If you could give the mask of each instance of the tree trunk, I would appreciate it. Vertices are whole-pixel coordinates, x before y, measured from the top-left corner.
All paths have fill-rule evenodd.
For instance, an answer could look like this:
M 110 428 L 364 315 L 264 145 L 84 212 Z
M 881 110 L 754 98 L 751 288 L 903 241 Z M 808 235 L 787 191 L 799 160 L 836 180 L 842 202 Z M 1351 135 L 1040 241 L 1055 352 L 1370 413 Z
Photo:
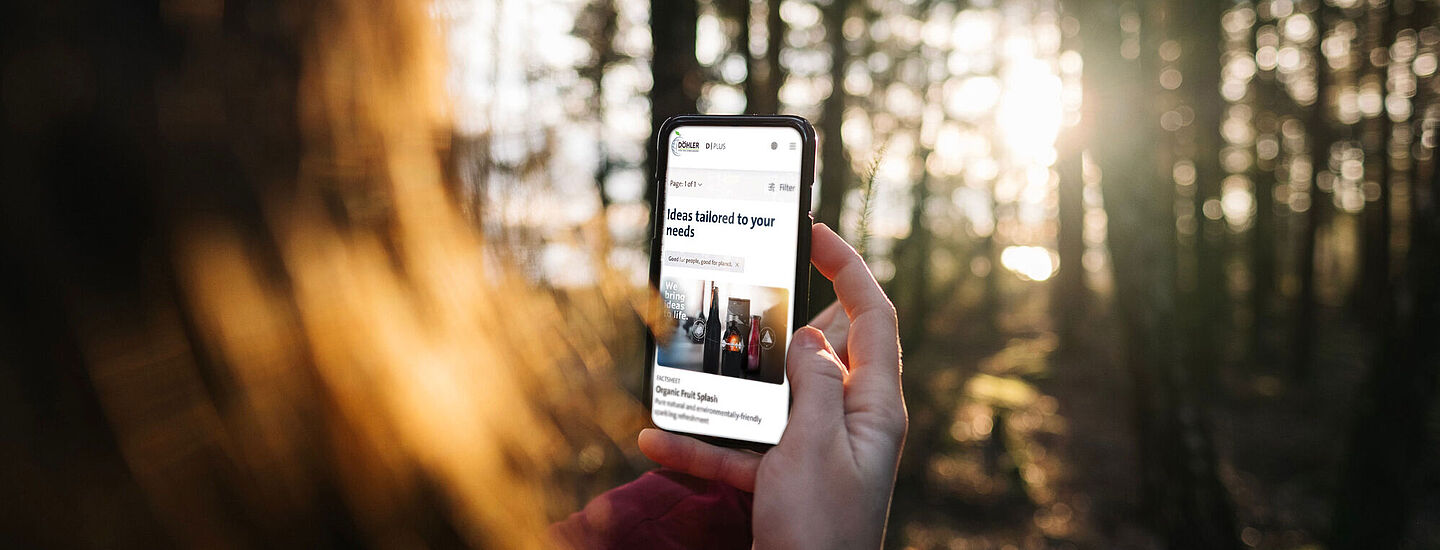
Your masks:
M 1000 278 L 1003 274 L 997 242 L 1001 214 L 998 202 L 995 198 L 996 180 L 991 180 L 988 187 L 989 208 L 992 213 L 992 228 L 975 249 L 974 255 L 982 258 L 989 267 L 984 276 L 980 300 L 976 308 L 976 312 L 986 333 L 985 338 L 998 339 L 1002 328 L 1000 320 L 1001 304 Z
M 1203 406 L 1196 400 L 1176 343 L 1180 337 L 1175 279 L 1177 267 L 1176 234 L 1173 214 L 1174 188 L 1156 165 L 1155 113 L 1135 106 L 1146 105 L 1155 80 L 1152 40 L 1142 40 L 1139 59 L 1127 59 L 1122 55 L 1119 7 L 1109 2 L 1086 3 L 1081 26 L 1084 33 L 1086 91 L 1097 123 L 1096 134 L 1107 137 L 1092 144 L 1101 168 L 1110 250 L 1114 261 L 1115 303 L 1127 341 L 1124 359 L 1134 378 L 1134 404 L 1141 465 L 1141 485 L 1150 522 L 1169 548 L 1235 548 L 1237 544 L 1233 514 L 1226 489 L 1219 483 Z M 1155 33 L 1157 5 L 1141 3 L 1142 37 Z
M 1413 239 L 1405 273 L 1384 302 L 1377 327 L 1385 333 L 1377 343 L 1373 365 L 1357 407 L 1357 417 L 1351 431 L 1348 457 L 1335 510 L 1335 548 L 1402 548 L 1410 522 L 1414 470 L 1425 455 L 1424 421 L 1434 406 L 1440 353 L 1433 340 L 1440 331 L 1440 300 L 1435 282 L 1440 279 L 1440 218 L 1433 205 L 1412 225 Z
M 1061 347 L 1072 350 L 1080 343 L 1082 328 L 1086 316 L 1089 294 L 1085 281 L 1085 270 L 1083 263 L 1085 244 L 1083 239 L 1084 223 L 1082 160 L 1075 128 L 1070 128 L 1060 139 L 1056 168 L 1058 173 L 1058 223 L 1057 251 L 1059 258 L 1059 267 L 1053 283 L 1051 301 L 1052 317 L 1055 321 Z
M 744 89 L 747 103 L 746 112 L 752 114 L 775 114 L 779 112 L 778 90 L 783 78 L 778 56 L 783 46 L 784 23 L 779 14 L 780 0 L 771 0 L 763 3 L 766 10 L 765 26 L 766 34 L 766 49 L 763 56 L 756 57 L 748 46 L 751 40 L 751 17 L 755 4 L 748 0 L 733 0 L 736 4 L 737 19 L 741 24 L 737 50 L 745 56 L 747 74 Z
M 831 54 L 831 92 L 823 106 L 821 124 L 821 157 L 822 163 L 820 196 L 815 220 L 837 227 L 844 197 L 849 185 L 851 172 L 841 133 L 844 110 L 847 102 L 843 84 L 843 75 L 849 58 L 842 30 L 849 0 L 833 0 L 824 10 L 827 40 Z
M 1334 515 L 1335 548 L 1395 548 L 1413 546 L 1406 533 L 1411 528 L 1416 469 L 1425 458 L 1425 420 L 1434 409 L 1440 365 L 1440 348 L 1433 340 L 1440 331 L 1440 237 L 1440 153 L 1432 148 L 1428 183 L 1422 184 L 1411 168 L 1409 247 L 1402 272 L 1384 297 L 1380 313 L 1373 365 L 1357 406 L 1357 416 L 1350 435 L 1350 445 Z M 1413 21 L 1432 21 L 1433 11 L 1424 9 Z M 1416 113 L 1425 113 L 1420 101 L 1426 94 L 1417 97 Z
M 597 160 L 594 174 L 602 215 L 612 202 L 606 190 L 606 184 L 613 167 L 605 138 L 605 105 L 604 78 L 607 67 L 619 58 L 613 46 L 613 39 L 617 30 L 616 8 L 613 0 L 594 0 L 587 5 L 576 23 L 575 32 L 585 39 L 592 52 L 591 64 L 579 69 L 580 76 L 590 82 L 594 89 L 588 100 L 590 109 L 595 117 Z
M 1080 334 L 1086 315 L 1089 294 L 1085 284 L 1083 257 L 1085 246 L 1083 234 L 1084 230 L 1083 177 L 1082 155 L 1084 143 L 1083 129 L 1094 121 L 1084 120 L 1083 113 L 1081 123 L 1063 130 L 1057 141 L 1057 163 L 1058 187 L 1057 191 L 1058 215 L 1057 253 L 1059 257 L 1059 267 L 1052 284 L 1050 305 L 1061 348 L 1073 349 L 1079 344 Z M 1078 36 L 1062 35 L 1062 50 L 1076 50 Z M 1077 11 L 1076 1 L 1072 0 L 1061 5 L 1066 15 L 1075 15 Z
M 1253 366 L 1268 368 L 1276 358 L 1275 346 L 1271 342 L 1272 326 L 1271 322 L 1276 310 L 1276 302 L 1279 295 L 1276 264 L 1276 204 L 1274 198 L 1276 184 L 1273 161 L 1261 159 L 1252 146 L 1256 161 L 1250 172 L 1255 208 L 1250 235 L 1249 263 L 1252 275 L 1250 300 L 1251 315 L 1249 352 Z M 1276 93 L 1274 77 L 1268 74 L 1256 74 L 1253 85 L 1255 90 L 1254 111 L 1261 112 L 1273 109 Z
M 844 111 L 847 102 L 843 84 L 845 68 L 848 62 L 848 52 L 842 29 L 849 5 L 849 0 L 831 0 L 830 5 L 825 7 L 823 13 L 827 41 L 831 54 L 831 94 L 824 102 L 820 124 L 821 154 L 820 188 L 818 204 L 814 214 L 815 221 L 824 223 L 838 230 L 843 201 L 851 179 L 851 171 L 841 132 Z M 833 287 L 822 277 L 811 276 L 811 311 L 819 311 L 835 299 Z
M 779 113 L 781 108 L 779 98 L 779 91 L 785 79 L 785 72 L 781 62 L 781 54 L 783 50 L 785 35 L 787 28 L 780 14 L 781 0 L 768 0 L 766 23 L 768 42 L 765 55 L 766 79 L 757 98 L 756 112 L 769 113 Z
M 646 173 L 655 176 L 656 157 L 664 148 L 657 145 L 659 136 L 655 134 L 665 120 L 671 116 L 696 112 L 701 80 L 699 64 L 695 56 L 696 28 L 699 15 L 695 0 L 651 0 L 652 70 L 652 86 L 650 92 L 652 119 L 652 134 L 646 148 Z M 645 200 L 653 205 L 657 186 L 653 182 L 646 187 Z
M 1220 96 L 1221 20 L 1225 5 L 1219 2 L 1188 1 L 1175 3 L 1180 9 L 1173 28 L 1182 39 L 1182 96 L 1195 112 L 1194 122 L 1190 127 L 1184 156 L 1191 158 L 1195 167 L 1193 215 L 1196 219 L 1194 240 L 1195 268 L 1195 286 L 1189 297 L 1188 318 L 1190 342 L 1187 350 L 1201 395 L 1210 395 L 1219 385 L 1219 363 L 1223 358 L 1222 351 L 1231 339 L 1218 337 L 1229 323 L 1224 305 L 1228 302 L 1223 266 L 1223 251 L 1227 231 L 1223 219 L 1211 219 L 1205 209 L 1207 202 L 1219 200 L 1224 172 L 1220 162 L 1220 152 L 1223 146 L 1220 128 L 1224 107 Z
M 1388 295 L 1391 272 L 1390 247 L 1391 215 L 1390 208 L 1391 160 L 1389 154 L 1394 126 L 1383 108 L 1378 119 L 1372 122 L 1378 125 L 1379 142 L 1369 141 L 1366 153 L 1367 162 L 1371 157 L 1377 159 L 1379 174 L 1377 178 L 1380 194 L 1374 202 L 1366 204 L 1363 212 L 1362 237 L 1363 260 L 1362 260 L 1360 301 L 1362 315 L 1373 320 L 1384 313 L 1379 309 Z M 1382 97 L 1387 97 L 1390 92 L 1387 74 L 1388 63 L 1388 47 L 1394 42 L 1395 26 L 1391 5 L 1388 3 L 1371 11 L 1371 24 L 1380 27 L 1378 48 L 1387 48 L 1386 64 L 1372 68 L 1382 83 Z
M 925 330 L 930 310 L 929 292 L 930 258 L 932 251 L 932 236 L 925 224 L 925 206 L 930 197 L 930 173 L 924 166 L 926 158 L 933 152 L 922 148 L 914 158 L 919 167 L 921 176 L 912 188 L 912 205 L 910 219 L 910 233 L 901 244 L 904 262 L 905 268 L 904 285 L 895 285 L 898 292 L 903 292 L 906 313 L 900 322 L 903 347 L 907 349 L 919 349 L 925 337 Z
M 1289 375 L 1302 382 L 1311 381 L 1315 351 L 1315 338 L 1318 332 L 1315 269 L 1319 226 L 1324 222 L 1324 214 L 1330 209 L 1329 200 L 1319 185 L 1321 175 L 1328 171 L 1332 136 L 1326 106 L 1329 85 L 1322 70 L 1317 76 L 1317 97 L 1308 114 L 1306 129 L 1312 172 L 1309 188 L 1309 206 L 1301 239 L 1301 251 L 1298 261 L 1300 288 L 1292 349 L 1294 353 Z M 1327 28 L 1325 19 L 1326 11 L 1323 6 L 1315 12 L 1317 32 L 1322 37 Z M 1325 58 L 1318 40 L 1313 53 L 1319 60 Z
M 766 114 L 756 108 L 756 101 L 761 92 L 759 87 L 767 77 L 766 70 L 760 60 L 751 52 L 752 30 L 751 26 L 753 5 L 751 0 L 724 0 L 715 3 L 725 16 L 731 19 L 736 23 L 738 31 L 732 43 L 733 50 L 743 58 L 746 71 L 745 79 L 742 85 L 746 103 L 743 113 L 754 114 Z

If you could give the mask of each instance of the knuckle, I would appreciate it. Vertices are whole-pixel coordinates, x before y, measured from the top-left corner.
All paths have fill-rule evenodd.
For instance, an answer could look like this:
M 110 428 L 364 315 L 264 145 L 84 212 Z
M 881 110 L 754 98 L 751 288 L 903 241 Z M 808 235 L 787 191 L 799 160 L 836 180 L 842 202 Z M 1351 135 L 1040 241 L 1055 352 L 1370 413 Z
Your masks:
M 887 297 L 882 297 L 871 304 L 867 304 L 864 308 L 864 315 L 875 317 L 875 321 L 882 322 L 890 327 L 898 327 L 898 317 L 897 310 L 893 302 Z

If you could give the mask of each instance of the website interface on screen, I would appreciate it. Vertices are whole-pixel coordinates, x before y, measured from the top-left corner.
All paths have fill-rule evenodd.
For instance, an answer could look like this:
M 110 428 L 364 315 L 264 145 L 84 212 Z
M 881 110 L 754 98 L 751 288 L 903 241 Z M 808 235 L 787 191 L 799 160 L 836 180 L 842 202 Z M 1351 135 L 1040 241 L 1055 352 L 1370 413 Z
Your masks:
M 784 359 L 793 328 L 798 218 L 803 147 L 800 131 L 785 127 L 680 126 L 669 134 L 664 210 L 660 215 L 660 293 L 668 312 L 670 336 L 657 342 L 652 383 L 652 422 L 669 430 L 772 444 L 777 443 L 786 425 L 789 398 Z

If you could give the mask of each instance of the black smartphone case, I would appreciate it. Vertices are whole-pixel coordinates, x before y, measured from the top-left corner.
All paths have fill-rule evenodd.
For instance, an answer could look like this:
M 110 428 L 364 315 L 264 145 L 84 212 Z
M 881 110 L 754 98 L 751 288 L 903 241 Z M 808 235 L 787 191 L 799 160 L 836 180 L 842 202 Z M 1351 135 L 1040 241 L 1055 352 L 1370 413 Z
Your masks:
M 809 320 L 809 285 L 812 214 L 810 209 L 815 172 L 817 140 L 813 126 L 805 118 L 788 115 L 680 115 L 668 118 L 657 133 L 657 142 L 652 144 L 656 152 L 656 170 L 652 177 L 652 185 L 657 186 L 651 222 L 650 270 L 649 279 L 651 287 L 658 290 L 660 281 L 660 231 L 665 202 L 664 176 L 667 172 L 668 156 L 666 142 L 673 129 L 682 126 L 757 126 L 794 128 L 801 133 L 802 161 L 799 198 L 796 216 L 802 223 L 797 223 L 797 250 L 794 292 L 796 299 L 794 315 L 790 326 L 794 329 L 807 325 Z M 647 412 L 651 410 L 653 398 L 653 382 L 657 343 L 654 334 L 647 328 L 644 398 Z M 774 446 L 770 444 L 683 432 L 676 432 L 719 446 L 748 449 L 763 452 Z

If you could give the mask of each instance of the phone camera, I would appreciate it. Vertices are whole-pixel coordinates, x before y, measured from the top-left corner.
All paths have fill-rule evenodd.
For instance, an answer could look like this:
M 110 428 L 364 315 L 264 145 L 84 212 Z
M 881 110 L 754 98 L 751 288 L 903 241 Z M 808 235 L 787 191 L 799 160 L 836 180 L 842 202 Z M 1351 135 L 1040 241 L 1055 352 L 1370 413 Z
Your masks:
M 769 145 L 772 150 L 776 150 L 778 148 L 778 144 L 777 142 L 773 142 Z

